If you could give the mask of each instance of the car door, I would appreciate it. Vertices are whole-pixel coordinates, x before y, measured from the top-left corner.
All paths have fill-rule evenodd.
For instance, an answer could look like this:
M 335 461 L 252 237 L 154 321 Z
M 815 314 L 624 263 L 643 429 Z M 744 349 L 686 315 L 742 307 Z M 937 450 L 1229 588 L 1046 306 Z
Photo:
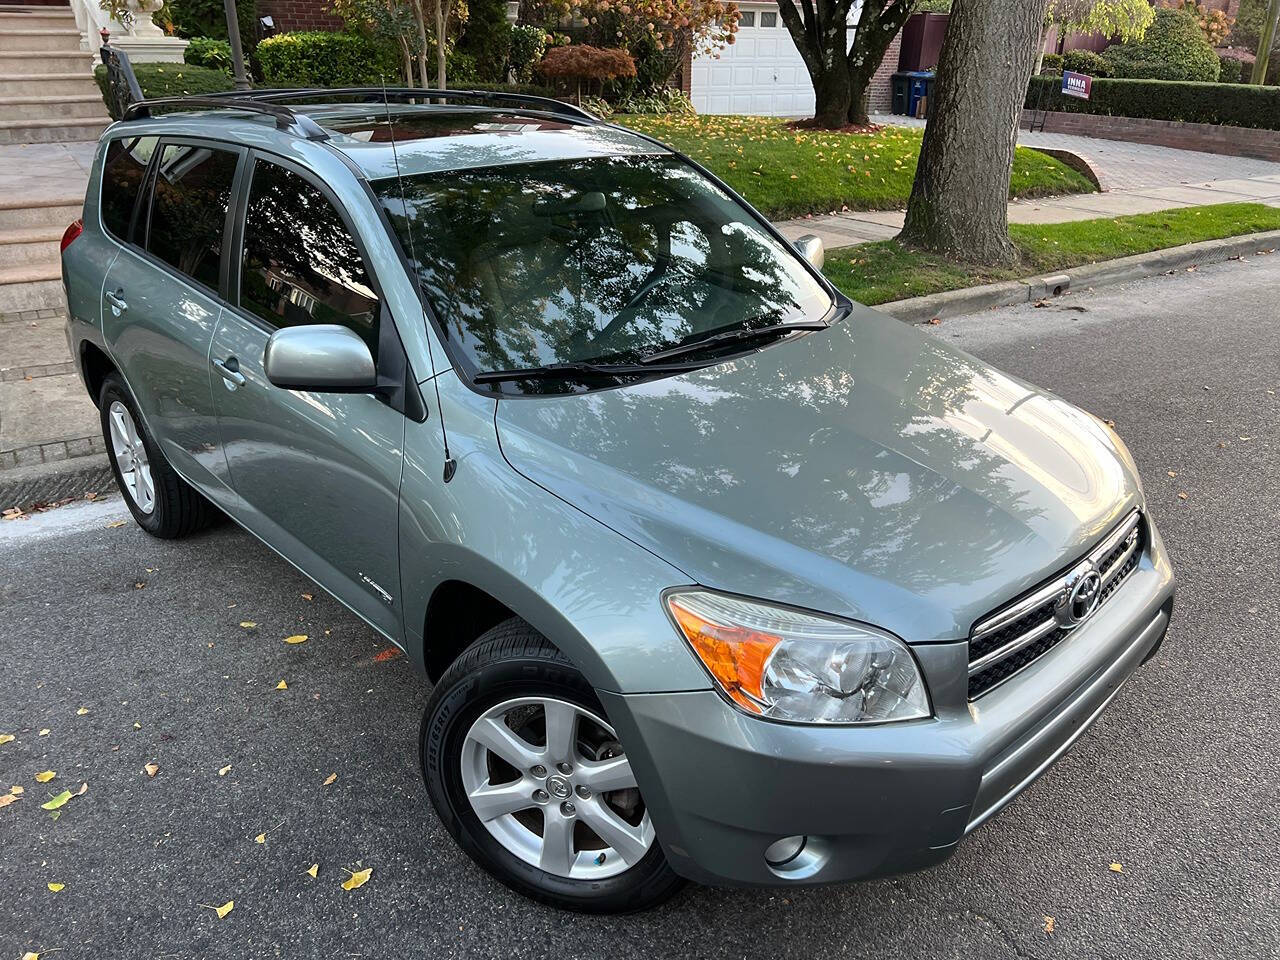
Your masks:
M 189 481 L 221 503 L 229 492 L 218 479 L 226 473 L 211 392 L 208 353 L 221 307 L 222 262 L 235 179 L 242 151 L 200 142 L 178 142 L 152 137 L 123 138 L 108 145 L 103 173 L 102 216 L 105 229 L 123 246 L 104 279 L 102 308 L 103 336 L 166 459 Z
M 237 215 L 237 262 L 231 273 L 236 287 L 214 333 L 211 357 L 215 370 L 213 390 L 221 439 L 234 488 L 239 497 L 239 520 L 385 634 L 398 640 L 401 636 L 397 524 L 405 418 L 384 396 L 286 390 L 268 383 L 263 367 L 264 349 L 273 330 L 290 325 L 332 323 L 352 328 L 368 343 L 382 373 L 390 361 L 404 371 L 403 351 L 355 233 L 331 191 L 301 169 L 276 158 L 253 154 L 246 172 L 242 213 Z

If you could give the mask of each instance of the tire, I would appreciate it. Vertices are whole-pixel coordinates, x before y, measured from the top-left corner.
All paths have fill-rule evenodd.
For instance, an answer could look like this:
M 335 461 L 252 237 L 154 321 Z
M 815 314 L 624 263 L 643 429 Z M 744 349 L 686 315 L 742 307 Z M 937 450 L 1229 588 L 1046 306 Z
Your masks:
M 420 754 L 427 791 L 446 829 L 471 858 L 500 882 L 532 899 L 564 909 L 593 913 L 621 913 L 649 909 L 674 895 L 686 882 L 671 870 L 655 837 L 636 787 L 593 793 L 586 787 L 595 763 L 619 764 L 626 759 L 615 739 L 601 742 L 601 734 L 613 735 L 592 686 L 562 653 L 520 618 L 512 618 L 485 633 L 448 668 L 436 686 L 426 708 L 420 734 Z M 477 744 L 473 730 L 491 721 L 495 711 L 508 711 L 495 721 L 511 732 L 517 714 L 530 717 L 515 734 L 524 747 L 546 751 L 540 764 L 537 757 L 523 757 L 533 765 L 519 770 Z M 482 789 L 513 788 L 512 797 L 543 796 L 542 803 L 491 818 L 492 828 L 482 821 L 468 793 L 468 773 L 484 778 Z M 572 715 L 570 776 L 558 776 L 546 731 L 553 708 L 559 716 Z M 566 862 L 574 876 L 542 869 L 546 855 L 535 865 L 536 849 L 520 845 L 531 838 L 551 850 L 559 845 L 546 840 L 548 828 L 554 836 L 568 837 Z M 593 822 L 610 828 L 624 817 L 627 833 L 594 834 Z M 604 834 L 628 841 L 599 849 Z M 535 741 L 539 709 L 544 729 L 541 746 Z M 539 779 L 524 772 L 549 769 L 549 775 Z M 635 834 L 644 835 L 649 847 L 634 844 Z M 477 771 L 476 757 L 484 755 L 486 766 Z M 534 730 L 533 744 L 520 731 Z M 621 871 L 604 876 L 591 871 Z M 566 806 L 578 814 L 565 816 Z
M 131 393 L 117 374 L 112 373 L 105 378 L 99 396 L 100 421 L 112 471 L 123 498 L 138 525 L 149 534 L 162 539 L 173 539 L 186 536 L 207 526 L 218 516 L 216 509 L 179 476 L 167 462 L 141 416 Z M 136 469 L 124 470 L 125 466 L 135 467 L 141 464 L 150 483 L 138 481 Z M 134 448 L 125 454 L 120 451 L 121 445 Z M 120 416 L 121 408 L 128 414 L 127 420 Z

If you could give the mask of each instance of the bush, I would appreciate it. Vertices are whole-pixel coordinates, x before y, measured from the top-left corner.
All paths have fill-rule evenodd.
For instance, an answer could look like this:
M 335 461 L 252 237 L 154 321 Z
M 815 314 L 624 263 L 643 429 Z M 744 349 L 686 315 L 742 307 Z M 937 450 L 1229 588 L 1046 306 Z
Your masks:
M 1064 55 L 1053 53 L 1046 53 L 1043 57 L 1042 72 L 1059 72 L 1063 69 L 1064 59 Z
M 1035 109 L 1039 98 L 1039 108 L 1047 110 L 1280 130 L 1280 88 L 1237 84 L 1125 79 L 1098 79 L 1093 82 L 1090 101 L 1061 95 L 1057 78 L 1033 77 L 1026 102 L 1027 109 Z
M 458 50 L 473 60 L 476 78 L 488 82 L 500 82 L 506 79 L 507 64 L 512 42 L 512 28 L 507 18 L 507 0 L 469 0 L 468 5 L 469 16 L 463 33 L 457 45 Z
M 258 45 L 256 56 L 266 86 L 338 87 L 353 86 L 403 85 L 403 74 L 400 56 L 391 46 L 359 34 L 314 31 L 279 34 L 265 39 Z
M 547 33 L 540 27 L 525 25 L 512 26 L 510 37 L 509 64 L 516 82 L 528 83 L 532 80 L 535 66 L 542 60 L 547 46 Z
M 1242 60 L 1228 53 L 1219 53 L 1220 68 L 1219 83 L 1241 83 L 1245 79 L 1244 74 L 1245 65 Z
M 186 64 L 222 70 L 229 73 L 232 68 L 230 45 L 228 41 L 207 37 L 196 37 L 191 39 L 184 53 L 184 60 Z
M 183 38 L 204 37 L 229 41 L 223 0 L 168 0 L 166 7 L 179 36 Z M 257 13 L 254 0 L 237 0 L 237 20 L 243 48 L 247 56 L 257 46 Z
M 1195 17 L 1185 10 L 1162 8 L 1155 10 L 1155 19 L 1141 40 L 1109 47 L 1102 55 L 1108 66 L 1112 77 L 1121 78 L 1203 81 L 1212 82 L 1217 80 L 1220 67 L 1216 54 L 1205 38 Z
M 225 91 L 233 88 L 232 79 L 226 72 L 205 67 L 167 63 L 137 63 L 132 65 L 144 97 L 148 99 L 178 96 L 191 96 Z M 105 98 L 107 80 L 105 64 L 95 67 L 95 79 Z
M 1087 50 L 1073 50 L 1065 54 L 1063 58 L 1063 69 L 1096 77 L 1106 77 L 1110 76 L 1108 64 L 1100 54 Z
M 681 91 L 671 88 L 662 88 L 651 93 L 633 96 L 619 101 L 613 105 L 613 112 L 623 114 L 690 115 L 695 113 L 691 100 Z
M 559 46 L 548 51 L 537 67 L 537 71 L 545 77 L 573 80 L 602 81 L 623 77 L 636 76 L 635 60 L 624 50 L 616 48 L 600 48 L 583 44 Z

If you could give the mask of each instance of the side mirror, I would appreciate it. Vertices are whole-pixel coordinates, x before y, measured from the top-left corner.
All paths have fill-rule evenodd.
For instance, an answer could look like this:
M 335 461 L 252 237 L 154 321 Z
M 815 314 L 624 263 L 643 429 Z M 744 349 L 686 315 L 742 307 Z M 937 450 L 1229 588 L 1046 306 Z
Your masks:
M 344 326 L 328 324 L 316 324 L 281 328 L 275 331 L 268 340 L 264 354 L 264 373 L 272 384 L 283 389 L 322 392 L 364 393 L 373 391 L 377 385 L 376 366 L 368 345 L 355 332 Z
M 821 270 L 825 261 L 825 248 L 822 239 L 815 235 L 807 234 L 796 239 L 793 244 L 798 253 L 816 269 Z

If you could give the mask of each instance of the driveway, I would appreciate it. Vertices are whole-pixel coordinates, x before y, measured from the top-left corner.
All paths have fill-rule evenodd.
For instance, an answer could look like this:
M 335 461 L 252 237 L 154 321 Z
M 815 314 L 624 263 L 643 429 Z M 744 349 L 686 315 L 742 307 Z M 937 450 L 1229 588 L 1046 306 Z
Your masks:
M 0 730 L 17 738 L 0 746 L 0 784 L 24 787 L 22 798 L 0 809 L 0 958 L 35 952 L 61 960 L 282 957 L 294 958 L 783 958 L 1259 958 L 1280 956 L 1276 734 L 1279 727 L 1280 493 L 1280 350 L 1268 304 L 1280 301 L 1280 258 L 1270 256 L 1065 298 L 1042 310 L 1028 306 L 947 320 L 929 334 L 949 339 L 1116 422 L 1142 467 L 1150 508 L 1166 536 L 1182 585 L 1172 631 L 1159 658 L 1141 670 L 1077 747 L 1001 815 L 971 836 L 945 865 L 907 877 L 825 889 L 744 891 L 691 888 L 657 912 L 596 919 L 555 912 L 517 897 L 473 867 L 448 838 L 426 799 L 415 756 L 426 687 L 388 646 L 257 541 L 227 525 L 185 542 L 153 541 L 133 526 L 119 500 L 61 508 L 25 521 L 0 521 Z M 83 784 L 55 820 L 39 806 L 48 796 Z M 367 885 L 344 892 L 347 871 L 374 870 Z

